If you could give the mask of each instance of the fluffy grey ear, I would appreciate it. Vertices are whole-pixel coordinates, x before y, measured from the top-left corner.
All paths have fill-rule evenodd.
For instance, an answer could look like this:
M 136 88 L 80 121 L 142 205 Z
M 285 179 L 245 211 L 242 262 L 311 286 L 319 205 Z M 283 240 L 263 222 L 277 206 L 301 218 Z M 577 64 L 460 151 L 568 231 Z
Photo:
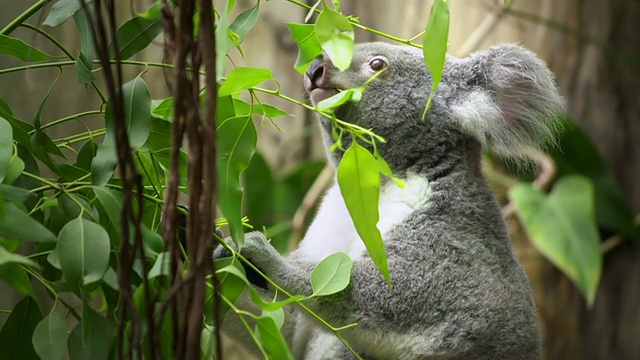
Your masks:
M 449 78 L 451 89 L 448 101 L 454 119 L 468 132 L 479 139 L 484 145 L 501 154 L 518 156 L 528 147 L 539 148 L 553 141 L 555 130 L 564 111 L 564 101 L 558 92 L 553 75 L 544 62 L 530 51 L 517 45 L 508 44 L 490 48 L 488 51 L 476 53 L 465 59 L 451 59 Z

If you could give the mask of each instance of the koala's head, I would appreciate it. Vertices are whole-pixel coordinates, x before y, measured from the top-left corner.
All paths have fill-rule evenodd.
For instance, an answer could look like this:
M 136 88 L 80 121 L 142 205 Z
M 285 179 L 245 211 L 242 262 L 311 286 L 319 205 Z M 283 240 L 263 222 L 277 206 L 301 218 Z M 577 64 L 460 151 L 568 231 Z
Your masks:
M 378 43 L 356 44 L 351 67 L 342 72 L 335 68 L 326 55 L 314 61 L 305 75 L 304 84 L 313 105 L 343 89 L 363 86 L 377 72 L 383 72 L 366 85 L 361 101 L 347 103 L 335 111 L 338 118 L 372 130 L 386 139 L 387 143 L 378 145 L 379 151 L 397 173 L 416 167 L 431 167 L 447 157 L 470 158 L 479 159 L 481 146 L 487 146 L 499 154 L 519 156 L 526 147 L 540 147 L 552 141 L 557 120 L 564 110 L 564 103 L 556 88 L 552 74 L 541 60 L 530 51 L 515 45 L 501 45 L 462 59 L 447 56 L 442 79 L 426 118 L 422 117 L 432 85 L 432 76 L 426 67 L 421 49 Z M 320 117 L 326 144 L 331 145 L 331 120 Z M 329 154 L 335 165 L 343 154 L 339 151 Z

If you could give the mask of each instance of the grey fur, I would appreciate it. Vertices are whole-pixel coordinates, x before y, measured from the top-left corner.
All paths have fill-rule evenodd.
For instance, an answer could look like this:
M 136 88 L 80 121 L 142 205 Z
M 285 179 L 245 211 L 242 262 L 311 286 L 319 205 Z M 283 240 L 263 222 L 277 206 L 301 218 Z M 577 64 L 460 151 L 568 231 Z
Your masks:
M 402 178 L 414 173 L 429 182 L 428 204 L 414 210 L 401 222 L 383 234 L 393 285 L 392 293 L 367 255 L 355 258 L 350 286 L 338 294 L 309 301 L 306 305 L 335 327 L 358 322 L 356 328 L 341 333 L 363 358 L 376 359 L 539 359 L 540 341 L 535 305 L 526 276 L 514 256 L 500 209 L 480 170 L 481 148 L 486 146 L 502 154 L 519 155 L 525 147 L 540 147 L 552 141 L 557 117 L 563 112 L 563 99 L 559 96 L 551 72 L 532 52 L 515 45 L 501 45 L 463 59 L 448 56 L 443 77 L 426 120 L 421 118 L 431 85 L 431 76 L 425 66 L 421 50 L 379 43 L 357 44 L 350 69 L 341 73 L 325 58 L 322 86 L 344 89 L 362 85 L 373 73 L 367 64 L 372 57 L 382 55 L 390 62 L 384 73 L 367 85 L 361 102 L 340 108 L 337 113 L 342 119 L 372 130 L 388 140 L 378 148 L 396 175 Z M 311 295 L 310 275 L 315 263 L 296 252 L 285 259 L 258 233 L 247 234 L 242 253 L 284 289 L 295 294 Z M 314 359 L 349 359 L 354 357 L 317 323 L 309 320 L 301 309 L 287 317 L 288 340 L 297 358 Z M 327 146 L 331 145 L 331 122 L 320 118 Z M 340 161 L 340 151 L 328 154 L 334 166 Z

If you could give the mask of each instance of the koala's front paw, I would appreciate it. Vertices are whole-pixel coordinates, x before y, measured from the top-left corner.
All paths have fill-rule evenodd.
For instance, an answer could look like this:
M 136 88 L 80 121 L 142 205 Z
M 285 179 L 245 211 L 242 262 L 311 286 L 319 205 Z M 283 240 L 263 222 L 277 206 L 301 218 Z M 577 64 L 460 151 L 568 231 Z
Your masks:
M 269 268 L 276 263 L 281 257 L 277 252 L 268 242 L 264 235 L 259 232 L 252 232 L 245 235 L 245 240 L 239 253 L 248 260 L 252 264 L 268 276 Z M 242 263 L 244 269 L 248 280 L 254 285 L 267 290 L 267 283 L 265 279 L 249 265 Z M 224 246 L 220 245 L 214 252 L 213 256 L 214 260 L 232 255 Z M 237 251 L 237 246 L 229 236 L 224 241 L 232 250 Z

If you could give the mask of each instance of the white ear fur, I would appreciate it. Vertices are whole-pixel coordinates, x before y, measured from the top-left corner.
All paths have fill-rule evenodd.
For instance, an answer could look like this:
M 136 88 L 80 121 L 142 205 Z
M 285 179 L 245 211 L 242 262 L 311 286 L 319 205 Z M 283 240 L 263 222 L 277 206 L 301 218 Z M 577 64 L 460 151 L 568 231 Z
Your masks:
M 471 85 L 460 93 L 454 95 L 456 99 L 451 109 L 453 118 L 458 121 L 462 128 L 477 138 L 486 146 L 501 154 L 520 156 L 525 148 L 539 148 L 553 141 L 557 126 L 564 110 L 564 101 L 558 93 L 553 75 L 544 63 L 535 54 L 517 45 L 502 45 L 474 55 L 465 60 L 467 71 L 460 72 L 468 78 L 459 80 Z

